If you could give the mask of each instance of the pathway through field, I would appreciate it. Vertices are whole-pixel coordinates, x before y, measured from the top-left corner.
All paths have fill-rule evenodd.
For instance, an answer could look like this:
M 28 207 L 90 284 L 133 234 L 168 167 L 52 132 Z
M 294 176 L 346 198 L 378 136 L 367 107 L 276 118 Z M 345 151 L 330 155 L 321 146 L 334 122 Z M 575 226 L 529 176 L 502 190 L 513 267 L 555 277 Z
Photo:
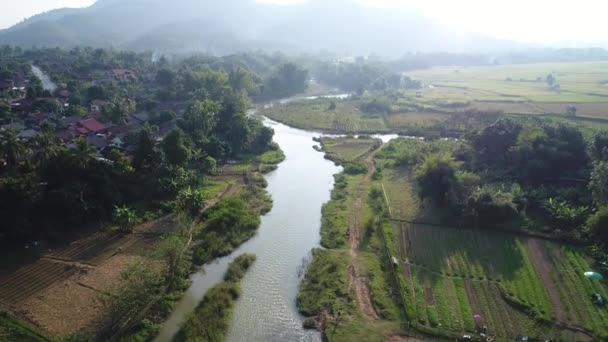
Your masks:
M 374 159 L 375 155 L 385 146 L 383 145 L 376 150 L 369 154 L 366 160 L 368 172 L 359 186 L 355 195 L 354 203 L 349 220 L 349 229 L 350 251 L 351 260 L 349 267 L 349 280 L 350 288 L 354 290 L 357 303 L 360 310 L 364 317 L 369 320 L 376 320 L 380 319 L 373 306 L 369 286 L 369 279 L 361 273 L 358 258 L 361 239 L 361 219 L 363 207 L 363 196 L 366 194 L 376 170 Z

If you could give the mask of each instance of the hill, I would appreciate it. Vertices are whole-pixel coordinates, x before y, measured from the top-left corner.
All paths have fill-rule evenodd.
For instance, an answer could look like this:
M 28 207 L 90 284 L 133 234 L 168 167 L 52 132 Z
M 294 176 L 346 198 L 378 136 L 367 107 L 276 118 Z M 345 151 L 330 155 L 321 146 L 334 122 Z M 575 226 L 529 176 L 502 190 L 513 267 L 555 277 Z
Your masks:
M 280 50 L 288 49 L 292 52 L 316 52 L 323 50 L 339 53 L 358 54 L 376 53 L 382 55 L 398 56 L 407 52 L 450 51 L 454 52 L 503 50 L 515 47 L 515 43 L 468 34 L 456 34 L 435 21 L 406 11 L 364 7 L 351 0 L 327 1 L 313 0 L 298 6 L 281 6 L 258 3 L 252 0 L 235 0 L 218 2 L 209 0 L 178 0 L 169 2 L 158 0 L 100 0 L 92 6 L 82 9 L 60 9 L 38 15 L 0 32 L 0 43 L 26 47 L 33 46 L 68 47 L 80 45 L 134 49 L 150 49 L 160 51 L 202 51 L 218 54 L 227 54 L 251 49 Z

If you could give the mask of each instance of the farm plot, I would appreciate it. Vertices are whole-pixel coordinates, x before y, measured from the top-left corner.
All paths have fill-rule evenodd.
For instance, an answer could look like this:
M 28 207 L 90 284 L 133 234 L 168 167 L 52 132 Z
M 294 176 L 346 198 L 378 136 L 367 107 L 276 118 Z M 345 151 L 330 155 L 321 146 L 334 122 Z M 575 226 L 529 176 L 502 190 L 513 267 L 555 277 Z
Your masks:
M 278 105 L 262 110 L 260 113 L 276 121 L 284 123 L 294 127 L 305 129 L 315 129 L 334 132 L 367 133 L 376 132 L 383 132 L 388 130 L 382 116 L 374 115 L 364 115 L 356 106 L 355 102 L 348 100 L 336 100 L 322 98 L 313 100 L 301 100 Z M 337 107 L 334 109 L 329 109 L 333 102 Z
M 427 87 L 417 92 L 417 97 L 411 97 L 421 106 L 432 109 L 448 110 L 452 107 L 466 107 L 467 102 L 473 108 L 484 110 L 496 109 L 509 113 L 531 114 L 558 113 L 565 113 L 567 106 L 573 104 L 581 108 L 579 115 L 597 117 L 607 114 L 608 89 L 605 85 L 608 75 L 608 62 L 586 62 L 582 63 L 559 63 L 506 65 L 474 67 L 437 67 L 424 70 L 409 72 L 408 76 L 421 80 Z M 550 88 L 545 79 L 550 73 L 554 76 L 560 88 Z M 589 104 L 589 109 L 583 108 Z
M 345 138 L 322 138 L 321 141 L 329 159 L 342 162 L 350 162 L 361 158 L 379 143 L 379 141 L 375 139 L 359 138 L 354 138 L 349 137 Z
M 389 128 L 398 130 L 399 129 L 423 129 L 435 126 L 447 120 L 448 116 L 444 114 L 428 112 L 404 112 L 402 113 L 396 113 L 387 115 L 386 120 Z
M 584 256 L 575 250 L 548 242 L 500 233 L 412 224 L 401 224 L 398 229 L 400 257 L 405 264 L 402 268 L 409 289 L 410 315 L 418 324 L 430 329 L 441 329 L 456 333 L 474 330 L 479 325 L 487 325 L 491 334 L 505 338 L 510 338 L 522 334 L 538 337 L 550 337 L 570 340 L 589 340 L 608 333 L 608 312 L 605 307 L 596 306 L 592 300 L 593 293 L 606 294 L 605 285 L 585 279 L 582 275 L 589 266 Z M 473 320 L 474 315 L 481 315 L 482 322 Z

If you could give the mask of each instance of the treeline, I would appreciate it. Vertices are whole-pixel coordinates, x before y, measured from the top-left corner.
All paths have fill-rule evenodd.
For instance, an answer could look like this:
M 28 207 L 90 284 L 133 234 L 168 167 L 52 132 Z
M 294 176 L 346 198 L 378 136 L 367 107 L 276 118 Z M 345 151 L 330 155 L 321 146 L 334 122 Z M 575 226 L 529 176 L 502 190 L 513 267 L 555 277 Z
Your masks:
M 104 113 L 117 115 L 116 122 L 120 124 L 133 109 L 114 103 L 127 99 L 137 99 L 137 107 L 176 103 L 156 101 L 143 87 L 149 74 L 153 76 L 153 87 L 178 98 L 184 109 L 163 119 L 174 123 L 176 127 L 165 135 L 159 132 L 153 117 L 139 132 L 132 132 L 125 138 L 133 143 L 134 149 L 129 156 L 117 148 L 101 158 L 96 150 L 83 139 L 67 145 L 60 142 L 55 135 L 53 126 L 42 127 L 40 134 L 28 141 L 20 139 L 14 131 L 5 128 L 0 131 L 0 218 L 3 222 L 0 235 L 7 237 L 28 237 L 62 234 L 76 227 L 115 220 L 132 222 L 132 215 L 143 217 L 172 210 L 179 202 L 175 199 L 181 196 L 196 202 L 196 190 L 203 184 L 205 175 L 214 168 L 217 162 L 261 153 L 277 148 L 272 142 L 274 131 L 263 126 L 259 120 L 247 116 L 247 92 L 224 71 L 205 70 L 176 72 L 177 78 L 159 77 L 165 69 L 189 69 L 186 61 L 174 66 L 166 61 L 151 62 L 144 59 L 145 55 L 101 50 L 76 49 L 68 51 L 50 49 L 25 51 L 14 49 L 9 54 L 43 59 L 47 56 L 68 56 L 83 61 L 82 65 L 101 67 L 115 66 L 134 67 L 142 76 L 131 82 L 112 82 L 106 87 L 95 84 L 86 89 L 87 83 L 76 76 L 82 73 L 61 73 L 55 78 L 61 82 L 77 84 L 77 90 L 96 88 L 97 95 L 121 94 L 119 98 L 114 97 L 104 109 Z M 62 65 L 57 70 L 72 70 L 80 65 Z
M 409 167 L 413 172 L 422 198 L 430 200 L 435 207 L 440 209 L 446 221 L 487 229 L 517 229 L 522 228 L 565 239 L 605 244 L 608 232 L 608 211 L 606 207 L 608 199 L 608 165 L 607 161 L 608 135 L 602 131 L 586 141 L 580 131 L 571 126 L 546 124 L 538 126 L 525 125 L 510 119 L 502 119 L 485 128 L 469 134 L 461 141 L 423 141 L 402 139 L 391 144 L 378 156 L 391 166 Z

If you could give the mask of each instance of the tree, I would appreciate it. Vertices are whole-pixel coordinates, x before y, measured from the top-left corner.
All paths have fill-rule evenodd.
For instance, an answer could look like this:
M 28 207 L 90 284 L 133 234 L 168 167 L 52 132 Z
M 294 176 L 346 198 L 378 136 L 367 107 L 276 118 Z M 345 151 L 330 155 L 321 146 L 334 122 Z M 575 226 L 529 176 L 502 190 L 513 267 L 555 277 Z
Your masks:
M 109 120 L 115 124 L 124 122 L 128 114 L 134 112 L 136 109 L 136 101 L 126 98 L 114 98 L 108 105 L 104 106 L 103 111 L 104 116 Z
M 43 167 L 49 164 L 50 161 L 57 157 L 61 150 L 60 146 L 56 144 L 54 136 L 52 132 L 44 132 L 39 134 L 32 139 L 33 159 L 38 165 L 39 167 Z
M 190 264 L 190 254 L 187 247 L 188 247 L 187 242 L 184 237 L 172 234 L 164 238 L 157 250 L 158 257 L 165 262 L 165 268 L 166 282 L 169 287 L 169 291 L 173 291 L 179 283 L 180 278 L 188 272 L 188 267 Z
M 189 161 L 191 157 L 192 153 L 191 149 L 192 149 L 191 143 L 184 134 L 184 133 L 181 129 L 177 128 L 167 135 L 164 139 L 162 143 L 162 147 L 166 158 L 169 163 L 175 165 L 182 165 Z
M 304 92 L 308 86 L 308 71 L 300 68 L 295 63 L 288 63 L 281 65 L 269 79 L 266 88 L 267 94 L 276 97 L 285 97 Z
M 330 111 L 335 111 L 337 106 L 336 107 L 336 103 L 333 101 L 332 101 L 329 106 L 328 109 Z
M 72 159 L 76 167 L 82 170 L 86 170 L 89 166 L 91 162 L 97 157 L 97 150 L 87 142 L 87 140 L 81 137 L 76 143 L 75 149 L 72 152 Z
M 20 140 L 17 136 L 16 132 L 10 129 L 0 129 L 0 154 L 5 161 L 8 167 L 12 169 L 17 166 L 17 163 L 20 158 L 25 156 L 27 152 L 27 148 Z
M 546 83 L 550 86 L 548 87 L 553 88 L 555 85 L 557 81 L 555 75 L 554 77 L 553 73 L 551 73 L 546 76 Z
M 11 107 L 3 101 L 0 100 L 0 125 L 2 125 L 10 123 L 12 116 Z
M 608 160 L 608 132 L 602 131 L 593 136 L 589 144 L 589 153 L 592 159 L 596 161 Z
M 508 154 L 511 148 L 516 144 L 523 126 L 510 119 L 500 119 L 495 123 L 485 128 L 481 131 L 468 138 L 477 155 L 477 160 L 483 167 L 490 167 L 499 170 L 504 170 L 508 163 Z
M 417 181 L 420 187 L 420 192 L 422 197 L 430 198 L 437 206 L 444 206 L 448 204 L 449 200 L 457 186 L 457 173 L 462 164 L 454 159 L 452 155 L 442 152 L 428 154 L 417 168 L 415 173 Z
M 599 204 L 608 204 L 608 162 L 604 161 L 599 161 L 594 163 L 593 169 L 591 173 L 590 181 L 588 187 L 592 194 L 594 201 Z
M 159 70 L 156 76 L 156 81 L 162 85 L 166 87 L 169 87 L 173 85 L 176 78 L 176 74 L 171 70 L 166 68 L 162 68 L 164 69 Z
M 207 137 L 214 128 L 216 126 L 217 120 L 216 116 L 222 107 L 220 104 L 214 101 L 210 100 L 201 101 L 195 100 L 188 107 L 182 118 L 178 123 L 179 127 L 184 131 L 192 136 L 197 140 L 204 137 Z
M 134 227 L 138 222 L 137 216 L 133 210 L 127 207 L 115 207 L 113 217 L 115 225 L 116 223 L 122 232 L 131 233 Z
M 597 212 L 588 219 L 586 223 L 586 227 L 587 231 L 594 239 L 596 241 L 604 245 L 604 246 L 608 245 L 608 207 L 601 207 Z
M 563 125 L 556 126 L 546 126 L 542 128 L 525 129 L 520 135 L 517 143 L 513 148 L 513 171 L 524 183 L 550 181 L 581 169 L 587 165 L 586 143 L 580 131 L 574 127 Z
M 206 204 L 206 196 L 202 190 L 194 190 L 190 187 L 188 187 L 179 192 L 178 196 L 177 201 L 179 208 L 194 216 L 200 213 Z
M 141 170 L 153 166 L 156 158 L 156 153 L 154 149 L 155 145 L 155 141 L 152 135 L 151 129 L 148 127 L 146 127 L 140 131 L 137 141 L 137 147 L 134 154 L 133 165 L 136 170 Z
M 568 107 L 567 105 L 567 115 L 570 117 L 576 117 L 577 113 L 577 107 L 573 105 L 569 105 Z

